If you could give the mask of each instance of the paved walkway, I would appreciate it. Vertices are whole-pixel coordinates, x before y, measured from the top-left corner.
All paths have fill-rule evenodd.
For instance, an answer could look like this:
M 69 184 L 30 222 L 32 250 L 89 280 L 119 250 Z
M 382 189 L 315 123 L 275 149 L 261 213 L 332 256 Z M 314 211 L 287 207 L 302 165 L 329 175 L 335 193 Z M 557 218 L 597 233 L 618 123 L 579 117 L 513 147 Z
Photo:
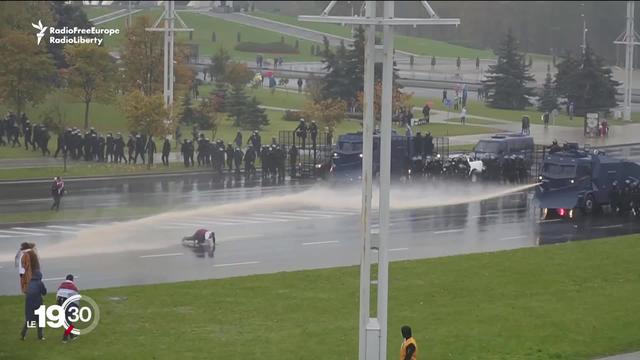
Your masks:
M 636 352 L 634 353 L 630 353 L 626 354 L 616 355 L 609 357 L 598 359 L 596 360 L 640 360 L 640 352 Z

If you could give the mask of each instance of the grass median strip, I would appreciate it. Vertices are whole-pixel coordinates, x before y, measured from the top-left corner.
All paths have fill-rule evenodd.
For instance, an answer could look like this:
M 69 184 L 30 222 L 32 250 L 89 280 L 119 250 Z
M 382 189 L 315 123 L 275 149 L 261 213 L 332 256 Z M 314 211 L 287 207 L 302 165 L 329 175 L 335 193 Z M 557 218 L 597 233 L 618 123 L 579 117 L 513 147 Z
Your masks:
M 640 303 L 634 300 L 640 295 L 638 283 L 640 236 L 622 237 L 502 252 L 392 263 L 390 268 L 389 357 L 396 357 L 400 325 L 412 325 L 423 357 L 438 359 L 586 359 L 640 349 Z M 84 291 L 101 306 L 102 318 L 97 330 L 72 344 L 74 356 L 81 358 L 153 358 L 157 359 L 219 357 L 232 353 L 241 358 L 280 359 L 298 344 L 305 343 L 305 355 L 311 359 L 353 359 L 357 351 L 358 267 L 350 267 L 158 285 L 138 286 Z M 0 318 L 5 336 L 0 337 L 0 358 L 45 357 L 49 359 L 63 359 L 69 356 L 57 338 L 63 332 L 46 329 L 47 341 L 36 346 L 32 333 L 25 343 L 19 341 L 18 333 L 23 321 L 23 296 L 0 297 Z M 47 295 L 46 304 L 54 303 L 54 295 Z

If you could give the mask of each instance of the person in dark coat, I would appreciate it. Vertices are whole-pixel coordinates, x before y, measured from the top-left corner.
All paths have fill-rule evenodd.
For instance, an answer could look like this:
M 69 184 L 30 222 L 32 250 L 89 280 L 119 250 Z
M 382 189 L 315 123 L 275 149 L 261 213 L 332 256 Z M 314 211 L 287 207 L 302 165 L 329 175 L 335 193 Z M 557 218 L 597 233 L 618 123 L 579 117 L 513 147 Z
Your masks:
M 162 159 L 163 165 L 168 166 L 169 166 L 169 156 L 171 148 L 170 142 L 168 138 L 169 137 L 165 137 L 162 149 Z
M 128 155 L 128 163 L 132 163 L 134 160 L 135 142 L 133 135 L 129 135 L 129 138 L 127 143 Z
M 149 165 L 153 165 L 154 159 L 154 155 L 156 151 L 156 145 L 152 138 L 152 136 L 150 135 L 146 144 L 145 150 L 147 154 L 147 160 Z M 143 159 L 143 164 L 144 162 L 144 157 Z
M 230 172 L 232 169 L 233 162 L 234 156 L 234 150 L 232 145 L 230 144 L 228 144 L 226 150 L 225 149 L 226 154 L 226 158 L 227 166 Z
M 35 324 L 37 327 L 38 340 L 45 340 L 43 332 L 43 328 L 38 326 L 39 320 L 35 312 L 43 303 L 43 296 L 47 294 L 47 290 L 42 280 L 42 274 L 39 270 L 35 270 L 28 285 L 25 300 L 25 322 L 21 334 L 21 339 L 25 340 L 28 328 L 27 329 L 27 324 Z

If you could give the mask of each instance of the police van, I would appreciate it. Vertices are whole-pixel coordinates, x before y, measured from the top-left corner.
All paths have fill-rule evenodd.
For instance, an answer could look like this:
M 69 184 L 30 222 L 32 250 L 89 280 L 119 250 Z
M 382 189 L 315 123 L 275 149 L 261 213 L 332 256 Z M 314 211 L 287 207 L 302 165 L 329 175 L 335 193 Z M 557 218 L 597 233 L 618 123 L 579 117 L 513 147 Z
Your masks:
M 505 133 L 503 134 L 496 134 L 487 139 L 480 140 L 475 146 L 473 151 L 477 159 L 489 159 L 494 158 L 500 160 L 512 155 L 524 157 L 527 161 L 532 161 L 535 149 L 533 137 L 516 133 Z

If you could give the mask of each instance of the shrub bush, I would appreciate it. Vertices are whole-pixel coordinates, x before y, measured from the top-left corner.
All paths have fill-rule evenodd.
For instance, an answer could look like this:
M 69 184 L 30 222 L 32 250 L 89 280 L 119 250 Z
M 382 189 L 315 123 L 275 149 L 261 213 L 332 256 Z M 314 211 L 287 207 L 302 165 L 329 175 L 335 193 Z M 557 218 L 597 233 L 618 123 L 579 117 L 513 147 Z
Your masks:
M 298 122 L 303 116 L 302 112 L 298 111 L 294 111 L 286 110 L 283 115 L 282 118 L 284 121 L 291 121 Z
M 299 50 L 288 44 L 279 42 L 269 43 L 242 42 L 241 42 L 235 46 L 235 50 L 247 52 L 274 53 L 297 54 L 299 53 Z

